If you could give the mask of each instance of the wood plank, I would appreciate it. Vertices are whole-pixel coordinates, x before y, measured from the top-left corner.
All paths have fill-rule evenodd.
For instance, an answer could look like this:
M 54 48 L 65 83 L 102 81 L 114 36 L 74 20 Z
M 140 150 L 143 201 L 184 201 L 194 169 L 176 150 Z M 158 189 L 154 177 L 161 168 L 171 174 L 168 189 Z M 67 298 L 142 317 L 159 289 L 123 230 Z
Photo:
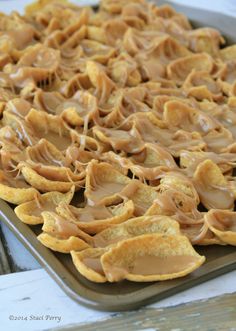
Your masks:
M 76 326 L 76 330 L 84 330 L 77 326 L 89 323 L 95 323 L 96 321 L 107 320 L 120 316 L 126 318 L 127 314 L 125 313 L 117 315 L 113 313 L 96 311 L 82 306 L 71 300 L 43 269 L 10 274 L 0 276 L 0 312 L 1 330 L 13 331 L 18 330 L 30 331 L 34 330 L 37 331 L 60 327 L 64 331 L 67 326 L 72 324 Z M 158 302 L 151 306 L 160 317 L 162 317 L 160 309 L 172 306 L 172 307 L 192 301 L 207 300 L 211 297 L 214 297 L 228 293 L 236 293 L 236 271 L 234 271 L 197 286 L 168 298 Z M 45 317 L 41 321 L 33 320 L 23 321 L 25 320 L 9 321 L 9 315 L 30 317 L 32 315 Z M 134 313 L 135 322 L 142 321 L 142 310 Z M 46 320 L 48 314 L 61 317 L 60 322 L 53 320 Z M 212 331 L 219 330 L 217 328 L 207 331 Z M 137 326 L 136 330 L 140 330 Z
M 82 324 L 66 328 L 65 326 L 63 330 L 68 331 L 74 331 L 78 330 L 89 331 L 99 330 L 106 331 L 114 330 L 119 331 L 129 331 L 146 330 L 144 329 L 167 331 L 171 330 L 180 331 L 199 330 L 203 331 L 224 330 L 236 331 L 236 293 L 219 296 L 206 300 L 200 300 L 192 303 L 184 304 L 178 306 L 161 309 L 151 308 L 150 307 L 131 312 L 119 314 L 112 314 L 112 318 L 94 323 L 86 324 Z M 56 330 L 62 330 L 61 328 L 57 328 Z

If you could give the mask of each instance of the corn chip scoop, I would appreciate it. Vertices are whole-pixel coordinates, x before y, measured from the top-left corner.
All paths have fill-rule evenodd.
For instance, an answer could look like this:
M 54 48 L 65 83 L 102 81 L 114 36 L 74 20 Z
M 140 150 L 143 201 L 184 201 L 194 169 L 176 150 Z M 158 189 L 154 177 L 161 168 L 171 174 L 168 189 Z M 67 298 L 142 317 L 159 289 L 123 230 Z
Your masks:
M 24 146 L 31 146 L 37 143 L 39 139 L 39 138 L 35 136 L 35 132 L 30 124 L 26 122 L 24 118 L 21 118 L 15 114 L 6 110 L 3 113 L 3 117 L 1 121 L 1 124 L 5 127 L 10 127 L 16 134 L 18 139 L 22 144 Z
M 109 60 L 108 64 L 108 68 L 110 75 L 112 79 L 118 86 L 122 88 L 126 86 L 131 87 L 132 87 L 136 86 L 141 83 L 141 77 L 140 73 L 138 69 L 138 65 L 134 59 L 132 57 L 125 53 L 121 53 L 118 57 L 113 58 Z
M 131 169 L 132 170 L 136 169 L 139 167 L 142 169 L 140 170 L 145 172 L 146 168 L 147 169 L 153 170 L 153 172 L 160 167 L 171 169 L 175 169 L 177 166 L 175 161 L 171 154 L 164 148 L 155 144 L 147 143 L 145 145 L 145 149 L 139 153 L 135 154 L 133 154 L 130 158 L 130 159 L 134 165 Z M 151 175 L 152 178 L 145 178 L 148 179 L 155 179 L 156 175 Z M 147 177 L 149 177 L 148 174 Z
M 208 159 L 215 163 L 220 169 L 223 174 L 227 173 L 231 171 L 235 162 L 236 157 L 235 153 L 223 153 L 219 154 L 212 152 L 194 151 L 196 152 L 186 151 L 182 151 L 180 155 L 180 167 L 184 169 L 187 174 L 187 175 L 192 177 L 194 172 L 199 164 L 205 160 Z
M 52 144 L 45 139 L 41 139 L 38 144 L 37 144 L 32 147 L 27 147 L 25 151 L 25 160 L 21 161 L 18 166 L 26 181 L 32 186 L 43 192 L 57 191 L 62 192 L 66 192 L 75 185 L 77 190 L 84 186 L 84 178 L 85 174 L 83 170 L 78 172 L 72 167 L 67 167 L 68 158 L 64 157 L 61 151 L 60 151 Z
M 31 47 L 29 51 L 20 58 L 16 65 L 9 65 L 5 70 L 12 82 L 14 86 L 22 88 L 26 86 L 30 82 L 37 86 L 37 84 L 42 85 L 40 86 L 48 85 L 50 86 L 52 81 L 55 77 L 59 65 L 60 57 L 60 53 L 56 50 L 46 47 L 40 44 L 35 44 L 37 45 Z
M 58 90 L 64 97 L 69 98 L 73 97 L 74 94 L 79 90 L 85 90 L 93 94 L 94 92 L 94 88 L 91 82 L 87 73 L 85 72 L 79 73 L 81 72 L 73 74 L 68 80 L 68 76 L 67 79 L 63 79 L 59 82 L 59 86 Z
M 0 198 L 10 203 L 17 205 L 21 204 L 34 199 L 39 193 L 37 190 L 26 183 L 25 180 L 20 177 L 15 177 L 10 174 L 2 170 L 0 170 Z
M 60 107 L 61 103 L 62 103 L 66 100 L 58 91 L 54 91 L 48 92 L 50 91 L 45 91 L 42 89 L 37 89 L 34 94 L 33 99 L 33 108 L 38 109 L 46 111 L 46 112 L 54 115 L 58 115 L 57 109 Z
M 233 209 L 234 205 L 234 194 L 232 190 L 229 186 L 228 182 L 222 173 L 220 169 L 215 163 L 210 160 L 206 160 L 199 164 L 195 172 L 193 177 L 194 185 L 199 195 L 201 201 L 204 206 L 208 209 Z
M 168 21 L 168 20 L 172 19 L 174 22 L 178 22 L 178 23 L 182 29 L 186 30 L 190 30 L 192 28 L 190 22 L 189 22 L 187 17 L 184 15 L 175 11 L 176 10 L 169 5 L 162 5 L 160 6 L 154 6 L 153 5 L 152 10 L 155 15 L 155 16 L 163 18 Z
M 100 156 L 99 160 L 110 164 L 116 169 L 120 172 L 126 176 L 127 176 L 128 172 L 129 169 L 132 164 L 129 159 L 128 160 L 122 152 L 118 154 L 113 152 L 114 151 L 110 151 L 105 153 L 104 153 Z
M 189 197 L 195 202 L 196 206 L 200 203 L 200 200 L 197 192 L 191 180 L 183 174 L 182 174 L 178 172 L 172 172 L 170 171 L 161 176 L 162 177 L 160 180 L 160 184 L 157 189 L 161 192 L 172 189 L 182 193 Z
M 45 34 L 52 32 L 54 29 L 58 29 L 70 35 L 77 29 L 84 24 L 86 24 L 88 20 L 87 16 L 89 12 L 89 8 L 82 8 L 75 5 L 65 0 L 59 1 L 47 1 L 38 1 L 26 6 L 25 11 L 26 16 L 31 20 L 37 22 L 40 30 Z
M 93 121 L 98 116 L 97 111 L 98 113 L 97 99 L 93 95 L 86 91 L 77 91 L 73 96 L 73 97 L 58 107 L 58 111 L 62 110 L 62 116 L 65 121 L 69 124 L 73 126 L 79 126 L 84 125 L 84 131 L 88 126 L 89 122 Z
M 121 14 L 122 12 L 123 7 L 126 5 L 126 1 L 122 0 L 121 0 L 117 2 L 113 0 L 102 0 L 100 4 L 100 10 L 104 10 L 111 14 L 116 15 Z M 131 0 L 130 3 L 133 4 L 137 4 L 148 5 L 142 0 Z
M 111 93 L 116 87 L 115 83 L 110 79 L 106 73 L 105 69 L 106 68 L 101 65 L 93 61 L 87 61 L 86 64 L 86 72 L 92 84 L 95 88 L 95 92 L 94 93 L 98 100 L 99 104 L 103 104 L 104 103 L 108 100 L 109 96 Z
M 44 223 L 43 222 L 42 233 L 37 236 L 38 240 L 44 245 L 52 250 L 63 253 L 68 253 L 72 250 L 79 251 L 90 247 L 90 245 L 92 242 L 92 238 L 87 234 L 80 230 L 77 225 L 69 220 L 62 217 L 53 212 L 45 211 L 41 213 Z
M 151 187 L 144 184 L 137 180 L 132 180 L 125 176 L 109 164 L 107 163 L 99 163 L 96 161 L 91 161 L 86 170 L 85 196 L 89 205 L 91 206 L 96 205 L 112 204 L 117 203 L 121 201 L 126 198 L 132 200 L 134 204 L 135 208 L 134 213 L 137 217 L 141 215 L 151 206 L 157 195 L 157 192 Z
M 203 137 L 205 144 L 205 149 L 212 152 L 219 153 L 223 153 L 229 151 L 229 147 L 230 148 L 234 145 L 235 141 L 231 132 L 227 129 L 223 127 L 221 127 L 221 128 L 217 130 L 213 130 L 208 133 Z
M 94 247 L 106 247 L 112 245 L 116 245 L 118 242 L 126 240 L 133 237 L 140 236 L 147 234 L 161 233 L 165 234 L 178 235 L 180 234 L 179 225 L 175 220 L 169 217 L 160 215 L 158 216 L 143 216 L 135 218 L 131 218 L 123 223 L 110 227 L 100 232 L 93 237 Z
M 102 64 L 106 64 L 109 60 L 115 56 L 116 52 L 115 48 L 112 47 L 104 44 L 97 41 L 88 39 L 81 40 L 80 47 L 82 47 L 83 52 L 83 56 L 88 60 L 94 61 Z
M 225 245 L 225 243 L 216 236 L 210 229 L 203 217 L 202 222 L 195 224 L 181 224 L 180 230 L 183 235 L 187 237 L 190 241 L 192 245 Z
M 155 143 L 159 144 L 167 149 L 173 156 L 178 157 L 181 149 L 191 150 L 201 150 L 205 148 L 206 144 L 202 137 L 200 133 L 196 132 L 188 132 L 184 130 L 176 130 L 178 131 L 167 129 L 167 128 L 164 122 L 160 121 L 153 124 L 153 116 L 151 119 L 145 114 L 140 113 L 132 115 L 133 119 L 133 127 L 138 131 L 142 138 L 144 142 Z
M 167 64 L 179 58 L 190 55 L 192 53 L 186 48 L 169 36 L 164 36 L 154 41 L 152 46 L 146 50 L 138 53 L 135 58 L 139 64 L 143 80 L 155 80 L 159 77 L 162 78 L 166 77 L 166 68 Z
M 75 62 L 80 63 L 78 55 L 82 55 L 82 49 L 79 45 L 79 42 L 86 37 L 87 33 L 87 26 L 83 25 L 76 29 L 76 22 L 75 25 L 72 25 L 68 36 L 67 37 L 65 31 L 58 29 L 47 31 L 51 29 L 50 25 L 49 28 L 43 36 L 43 42 L 45 46 L 54 48 L 60 50 L 61 56 L 61 61 L 59 65 L 59 69 L 71 69 L 75 72 Z M 70 64 L 67 60 L 70 58 L 72 61 Z M 84 13 L 86 16 L 86 8 Z M 77 29 L 74 31 L 72 30 Z
M 206 53 L 198 53 L 200 54 L 196 54 L 188 56 L 172 61 L 167 67 L 167 72 L 168 78 L 176 82 L 177 84 L 182 85 L 184 81 L 192 70 L 199 71 L 204 71 L 208 73 L 212 72 L 214 68 L 214 62 L 211 56 Z
M 86 206 L 83 208 L 77 208 L 67 203 L 60 203 L 56 209 L 57 213 L 70 220 L 77 224 L 80 229 L 87 233 L 91 234 L 95 234 L 115 224 L 123 223 L 133 215 L 134 210 L 134 206 L 133 201 L 129 200 L 120 204 L 111 206 Z
M 235 59 L 236 51 L 236 46 L 234 45 L 230 45 L 232 46 L 228 46 L 223 48 L 219 50 L 219 55 L 222 61 L 226 63 Z
M 80 182 L 84 177 L 84 172 L 77 172 L 72 163 L 74 160 L 67 155 L 64 156 L 55 146 L 45 139 L 41 139 L 37 144 L 31 147 L 27 147 L 25 151 L 25 160 L 19 164 L 19 167 L 29 167 L 38 173 L 37 174 L 49 180 L 55 181 L 68 182 Z
M 32 166 L 23 165 L 21 169 L 21 172 L 23 176 L 27 183 L 28 183 L 33 187 L 37 189 L 42 192 L 45 192 L 56 191 L 64 193 L 68 191 L 74 186 L 76 187 L 76 191 L 84 187 L 85 180 L 83 178 L 79 180 L 73 181 L 68 174 L 68 179 L 65 181 L 63 181 L 55 179 L 57 169 L 54 168 L 50 175 L 50 179 L 46 178 L 45 173 L 49 174 L 48 173 L 48 168 L 45 172 L 45 168 L 38 166 L 37 165 L 36 170 L 31 167 Z M 40 170 L 44 173 L 44 175 L 39 174 Z
M 190 107 L 185 104 L 178 101 L 168 101 L 164 106 L 163 120 L 166 121 L 169 127 L 177 127 L 186 131 L 191 131 L 189 132 L 195 131 L 200 133 L 203 135 L 213 130 L 215 130 L 221 127 L 220 123 L 218 121 L 197 109 Z
M 235 212 L 228 210 L 222 210 L 212 209 L 206 214 L 204 218 L 206 223 L 211 231 L 216 235 L 219 240 L 226 244 L 234 245 L 235 247 L 236 243 L 236 227 Z
M 32 127 L 35 132 L 35 135 L 39 137 L 39 139 L 44 138 L 56 146 L 59 150 L 64 151 L 74 142 L 74 137 L 73 132 L 59 116 L 48 114 L 44 112 L 33 109 L 28 113 L 25 119 L 28 124 Z
M 180 224 L 187 225 L 197 224 L 202 223 L 202 212 L 198 211 L 196 202 L 193 198 L 178 190 L 173 188 L 169 188 L 169 189 L 157 194 L 157 196 L 150 207 L 145 214 L 146 216 L 157 215 L 164 215 L 169 216 L 177 220 Z
M 235 84 L 236 70 L 236 66 L 234 61 L 232 60 L 233 61 L 229 61 L 223 65 L 219 73 L 219 75 L 218 82 L 224 94 L 228 96 L 228 97 L 236 95 L 235 94 Z
M 88 92 L 86 91 L 77 91 L 72 98 L 66 99 L 58 92 L 47 92 L 40 90 L 35 93 L 34 99 L 34 104 L 37 109 L 42 109 L 54 115 L 58 115 L 62 117 L 65 121 L 65 122 L 74 127 L 83 125 L 87 122 L 88 123 L 96 116 L 97 110 L 97 99 Z
M 85 190 L 84 194 L 87 200 L 88 204 L 92 206 L 97 204 L 98 205 L 111 204 L 120 201 L 120 194 L 123 189 L 129 184 L 131 180 L 112 167 L 110 164 L 103 162 L 99 164 L 97 160 L 92 160 L 88 165 L 86 169 L 86 175 Z
M 104 273 L 103 268 L 101 262 L 101 256 L 108 250 L 105 248 L 88 248 L 84 250 L 79 252 L 75 251 L 74 250 L 70 252 L 71 254 L 72 260 L 78 272 L 91 281 L 99 283 L 103 283 L 108 281 Z
M 127 29 L 124 35 L 121 43 L 122 47 L 128 54 L 132 56 L 136 56 L 139 52 L 143 52 L 149 49 L 154 45 L 157 40 L 157 42 L 163 37 L 163 33 L 159 31 L 150 30 L 150 31 L 146 30 L 142 30 L 133 28 L 128 28 L 130 29 Z
M 205 27 L 207 28 L 200 28 L 188 31 L 187 34 L 187 38 L 189 42 L 188 46 L 193 52 L 198 53 L 204 52 L 210 54 L 210 55 L 218 57 L 221 52 L 220 48 L 225 42 L 224 38 L 221 35 L 216 29 Z
M 11 127 L 6 125 L 0 129 L 0 157 L 1 167 L 3 170 L 11 172 L 13 176 L 14 175 L 17 174 L 17 166 L 20 161 L 24 160 L 25 156 L 24 155 L 24 147 L 22 143 L 18 138 L 17 134 L 16 133 Z
M 150 180 L 154 180 L 158 178 L 162 174 L 172 169 L 176 169 L 177 167 L 174 159 L 168 151 L 160 146 L 146 142 L 144 150 L 139 153 L 133 154 L 129 158 L 118 155 L 111 151 L 105 154 L 102 158 L 105 161 L 117 165 L 120 172 L 123 169 L 124 174 L 126 174 L 125 169 L 129 170 L 138 178 L 142 181 Z
M 158 194 L 154 188 L 145 184 L 140 182 L 139 180 L 135 180 L 133 179 L 124 189 L 120 194 L 121 197 L 131 199 L 133 202 L 135 207 L 134 211 L 134 215 L 136 216 L 140 216 L 144 214 L 152 205 L 154 200 L 156 199 Z
M 223 97 L 221 89 L 219 82 L 214 80 L 211 75 L 207 72 L 202 71 L 198 71 L 192 70 L 188 76 L 183 84 L 183 88 L 187 93 L 188 97 L 193 97 L 200 101 L 206 99 L 210 101 L 223 101 Z
M 27 115 L 32 107 L 32 106 L 31 102 L 27 101 L 18 97 L 17 98 L 13 98 L 13 99 L 8 101 L 6 104 L 5 110 L 6 110 L 15 114 L 23 118 Z
M 119 243 L 115 246 L 110 248 L 109 251 L 102 255 L 101 261 L 104 272 L 109 282 L 114 282 L 126 279 L 133 281 L 143 282 L 167 280 L 185 276 L 192 272 L 203 264 L 206 258 L 196 253 L 189 241 L 185 236 L 175 235 L 149 234 L 132 238 Z
M 59 204 L 62 203 L 69 204 L 74 196 L 74 187 L 72 187 L 71 190 L 64 194 L 59 192 L 49 192 L 41 195 L 35 196 L 34 200 L 27 202 L 21 204 L 14 209 L 16 214 L 21 221 L 25 223 L 34 225 L 43 223 L 43 218 L 40 214 L 45 211 L 49 211 L 54 212 Z
M 112 129 L 102 127 L 94 126 L 93 129 L 93 133 L 96 139 L 97 137 L 98 141 L 100 141 L 107 146 L 111 148 L 115 151 L 122 151 L 126 153 L 137 153 L 143 149 L 144 147 L 144 143 L 140 135 L 135 128 L 133 128 L 129 130 Z

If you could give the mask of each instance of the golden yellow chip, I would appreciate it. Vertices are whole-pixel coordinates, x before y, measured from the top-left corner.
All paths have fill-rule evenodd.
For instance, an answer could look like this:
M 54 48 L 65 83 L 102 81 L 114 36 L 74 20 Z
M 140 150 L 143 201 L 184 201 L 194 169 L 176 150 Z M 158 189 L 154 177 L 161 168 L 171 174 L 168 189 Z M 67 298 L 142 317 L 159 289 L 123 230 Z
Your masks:
M 200 201 L 199 198 L 198 194 L 191 180 L 186 176 L 177 172 L 171 172 L 171 171 L 164 174 L 160 181 L 159 189 L 161 193 L 162 192 L 170 190 L 175 190 L 179 192 L 181 192 L 191 198 L 195 201 L 196 205 L 198 205 Z
M 59 238 L 53 235 L 44 232 L 37 236 L 37 238 L 43 245 L 52 250 L 57 252 L 64 253 L 69 253 L 73 250 L 80 251 L 84 250 L 90 247 L 86 242 L 79 238 L 74 236 L 70 236 L 69 238 L 65 239 Z
M 105 71 L 105 68 L 100 65 L 100 64 L 93 61 L 87 61 L 86 64 L 86 72 L 92 84 L 96 89 L 96 95 L 98 99 L 101 104 L 105 103 L 108 99 L 111 93 L 115 88 L 115 84 L 114 83 L 108 76 Z
M 101 283 L 103 283 L 107 281 L 107 279 L 104 273 L 103 268 L 101 264 L 101 256 L 108 250 L 104 248 L 89 248 L 79 252 L 75 251 L 71 251 L 72 260 L 77 270 L 85 277 L 90 280 L 94 282 Z
M 78 225 L 78 227 L 87 233 L 91 234 L 95 234 L 115 224 L 123 223 L 128 219 L 133 216 L 134 209 L 134 205 L 132 201 L 128 200 L 127 202 L 122 202 L 121 204 L 105 207 L 107 206 L 86 206 L 83 208 L 77 208 L 66 203 L 60 203 L 56 209 L 57 213 L 62 216 L 66 218 L 71 220 Z
M 92 242 L 92 238 L 87 234 L 80 230 L 77 225 L 70 220 L 64 218 L 60 216 L 53 212 L 45 211 L 41 213 L 44 222 L 42 228 L 43 232 L 37 237 L 40 241 L 43 244 L 47 247 L 55 251 L 58 251 L 64 253 L 68 253 L 72 250 L 82 250 L 87 248 L 91 246 Z
M 220 126 L 219 122 L 213 118 L 209 116 L 204 112 L 202 112 L 198 109 L 193 108 L 185 103 L 176 100 L 172 100 L 165 103 L 164 108 L 163 118 L 170 127 L 178 127 L 181 129 L 191 132 L 195 131 L 200 133 L 204 135 L 212 130 L 219 128 Z
M 22 174 L 27 183 L 28 183 L 33 187 L 37 189 L 42 192 L 58 191 L 59 192 L 68 192 L 74 185 L 77 191 L 78 190 L 83 187 L 84 187 L 84 179 L 79 180 L 74 182 L 69 176 L 67 181 L 54 180 L 54 178 L 50 179 L 48 179 L 45 177 L 41 175 L 35 170 L 29 166 L 25 165 L 21 167 L 21 170 Z M 54 174 L 57 175 L 56 169 L 54 169 Z
M 68 128 L 65 123 L 60 116 L 49 114 L 45 112 L 34 110 L 36 109 L 31 109 L 27 116 L 25 118 L 26 122 L 33 128 L 38 139 L 44 138 L 56 146 L 57 149 L 62 151 L 67 149 L 73 141 L 73 131 Z
M 42 216 L 44 221 L 42 229 L 45 232 L 52 234 L 54 234 L 62 238 L 67 238 L 71 236 L 77 236 L 81 238 L 86 242 L 90 244 L 94 243 L 93 242 L 92 237 L 86 233 L 79 229 L 79 228 L 76 223 L 73 222 L 73 220 L 70 220 L 59 215 L 54 212 L 45 211 L 41 214 Z
M 211 209 L 205 216 L 205 220 L 211 231 L 224 243 L 236 246 L 236 217 L 235 219 L 236 212 L 231 211 L 227 210 L 221 210 Z
M 193 245 L 213 245 L 217 244 L 220 245 L 224 245 L 224 242 L 219 239 L 209 228 L 207 224 L 207 223 L 202 220 L 202 223 L 190 224 L 181 224 L 181 233 L 186 236 L 190 240 Z
M 219 51 L 221 59 L 226 62 L 231 60 L 235 59 L 236 53 L 236 45 L 231 45 L 233 46 L 229 46 L 224 48 Z
M 233 191 L 230 190 L 229 186 L 227 181 L 223 175 L 220 169 L 213 161 L 209 160 L 205 160 L 199 164 L 194 174 L 194 185 L 198 192 L 200 199 L 204 206 L 208 209 L 214 208 L 225 209 L 233 209 L 234 205 L 234 196 Z
M 29 224 L 39 224 L 43 223 L 43 219 L 41 215 L 42 211 L 55 211 L 56 207 L 62 202 L 68 204 L 70 203 L 73 197 L 74 193 L 74 187 L 72 187 L 70 191 L 64 194 L 57 192 L 49 192 L 42 195 L 38 195 L 34 200 L 24 203 L 16 207 L 14 210 L 19 219 L 23 222 Z
M 39 193 L 35 188 L 29 186 L 24 180 L 12 177 L 1 170 L 0 171 L 0 198 L 10 203 L 17 205 L 33 200 Z
M 57 108 L 62 111 L 61 115 L 64 120 L 68 123 L 73 126 L 79 126 L 84 124 L 86 129 L 86 126 L 88 126 L 88 122 L 95 117 L 96 117 L 97 107 L 97 99 L 93 95 L 86 91 L 77 91 L 70 100 L 66 100 L 62 103 L 59 104 Z
M 143 216 L 135 218 L 130 219 L 123 223 L 109 228 L 99 233 L 93 237 L 95 247 L 105 247 L 111 245 L 116 244 L 121 241 L 134 237 L 146 234 L 159 233 L 175 235 L 180 235 L 179 224 L 175 220 L 169 217 L 160 215 L 161 216 Z
M 187 237 L 178 235 L 147 234 L 126 240 L 119 243 L 115 246 L 110 248 L 109 251 L 102 255 L 101 260 L 102 266 L 108 281 L 113 282 L 119 281 L 125 279 L 141 282 L 158 281 L 182 277 L 190 273 L 202 265 L 205 261 L 205 257 L 200 255 L 194 250 Z
M 212 70 L 214 65 L 212 57 L 206 53 L 198 53 L 200 54 L 196 54 L 184 57 L 176 60 L 170 63 L 167 67 L 167 72 L 169 79 L 174 80 L 177 84 L 182 84 L 190 72 L 194 69 L 197 71 L 204 71 L 210 74 Z
M 86 171 L 86 177 L 85 192 L 84 194 L 87 199 L 89 205 L 100 204 L 110 205 L 120 201 L 119 195 L 126 185 L 130 183 L 130 179 L 122 174 L 111 165 L 107 163 L 99 163 L 95 160 L 92 160 L 88 165 Z
M 171 154 L 165 149 L 155 144 L 146 143 L 143 151 L 139 153 L 133 155 L 127 160 L 133 162 L 129 165 L 129 168 L 136 176 L 142 180 L 154 180 L 158 178 L 162 173 L 169 170 L 169 169 L 173 169 L 177 168 L 175 161 Z M 124 163 L 122 159 L 122 164 Z

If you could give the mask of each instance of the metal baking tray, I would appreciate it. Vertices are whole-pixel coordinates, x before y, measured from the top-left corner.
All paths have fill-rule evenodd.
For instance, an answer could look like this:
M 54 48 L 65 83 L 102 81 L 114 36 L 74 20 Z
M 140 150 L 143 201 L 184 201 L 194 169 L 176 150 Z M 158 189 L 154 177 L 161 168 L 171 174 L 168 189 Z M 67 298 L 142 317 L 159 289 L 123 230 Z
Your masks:
M 83 277 L 75 268 L 69 254 L 56 253 L 43 246 L 36 237 L 40 232 L 41 226 L 29 226 L 21 222 L 14 213 L 12 206 L 0 199 L 0 221 L 3 221 L 16 236 L 31 253 L 65 292 L 66 294 L 79 303 L 93 308 L 98 310 L 115 311 L 123 311 L 137 308 L 160 300 L 230 271 L 236 269 L 236 251 L 235 247 L 229 246 L 211 246 L 195 247 L 199 253 L 205 255 L 207 259 L 204 265 L 189 275 L 178 279 L 163 282 L 143 283 L 139 283 L 124 281 L 117 283 L 111 283 L 99 284 L 91 282 Z M 179 11 L 187 15 L 192 21 L 194 26 L 210 26 L 218 28 L 227 39 L 229 43 L 236 42 L 236 38 L 234 34 L 236 27 L 236 20 L 226 15 L 214 13 L 179 5 L 173 5 Z M 168 3 L 168 1 L 157 1 L 158 4 Z

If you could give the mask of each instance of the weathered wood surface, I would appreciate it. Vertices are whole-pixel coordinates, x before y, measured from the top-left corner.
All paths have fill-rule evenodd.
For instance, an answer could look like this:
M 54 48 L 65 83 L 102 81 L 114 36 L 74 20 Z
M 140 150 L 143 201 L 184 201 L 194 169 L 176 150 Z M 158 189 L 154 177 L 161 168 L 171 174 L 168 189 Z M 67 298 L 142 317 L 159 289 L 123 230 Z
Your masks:
M 212 331 L 236 331 L 236 293 L 232 294 L 224 295 L 206 300 L 200 300 L 192 303 L 184 304 L 174 307 L 160 309 L 154 308 L 144 308 L 136 311 L 119 314 L 113 314 L 111 318 L 102 321 L 98 321 L 95 323 L 74 325 L 70 327 L 64 327 L 63 330 L 68 331 L 75 331 L 79 330 L 84 331 L 111 331 L 109 330 L 122 331 L 152 330 L 161 331 Z M 53 330 L 62 330 L 62 328 L 57 328 Z

